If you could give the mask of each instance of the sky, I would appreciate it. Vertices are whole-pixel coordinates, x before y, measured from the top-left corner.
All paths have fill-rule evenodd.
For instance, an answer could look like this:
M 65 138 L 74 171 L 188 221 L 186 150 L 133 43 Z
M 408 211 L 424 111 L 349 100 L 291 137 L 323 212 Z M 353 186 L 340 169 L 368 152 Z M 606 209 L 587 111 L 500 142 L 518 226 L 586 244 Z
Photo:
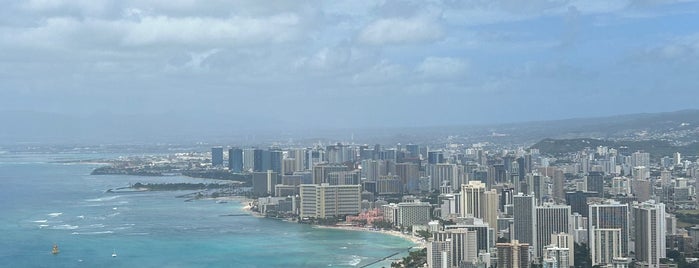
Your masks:
M 0 112 L 53 114 L 79 118 L 109 116 L 166 118 L 170 120 L 203 118 L 224 124 L 269 126 L 328 127 L 424 126 L 501 123 L 667 111 L 699 108 L 699 3 L 695 1 L 651 0 L 474 0 L 381 1 L 225 0 L 31 0 L 5 2 L 0 10 Z

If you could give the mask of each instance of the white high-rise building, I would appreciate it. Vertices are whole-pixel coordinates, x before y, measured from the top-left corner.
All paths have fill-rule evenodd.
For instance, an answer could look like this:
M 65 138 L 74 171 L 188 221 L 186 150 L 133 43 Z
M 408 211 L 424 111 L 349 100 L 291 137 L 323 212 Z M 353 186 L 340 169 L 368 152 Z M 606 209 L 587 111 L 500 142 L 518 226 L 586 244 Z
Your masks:
M 635 233 L 635 254 L 637 262 L 650 268 L 658 268 L 660 264 L 660 259 L 666 257 L 666 243 L 665 236 L 666 232 L 665 221 L 665 205 L 651 200 L 646 202 L 638 204 L 634 204 L 633 210 Z
M 544 267 L 557 268 L 565 268 L 573 266 L 569 265 L 572 254 L 572 250 L 568 248 L 561 248 L 557 246 L 553 245 L 549 245 L 544 247 L 542 261 Z
M 574 243 L 575 243 L 573 235 L 566 233 L 559 233 L 557 234 L 551 234 L 551 240 L 550 245 L 555 247 L 557 251 L 569 251 L 566 253 L 556 253 L 560 256 L 566 255 L 565 256 L 567 262 L 563 262 L 560 257 L 556 259 L 562 266 L 559 267 L 570 267 L 574 266 Z
M 394 224 L 398 226 L 406 227 L 410 227 L 414 225 L 419 224 L 426 225 L 431 219 L 430 211 L 432 206 L 428 203 L 420 202 L 404 202 L 396 205 L 394 204 L 386 205 L 394 208 L 393 216 L 395 220 Z
M 590 229 L 589 250 L 591 255 L 592 265 L 600 265 L 602 266 L 612 264 L 614 258 L 622 257 L 622 249 L 621 245 L 622 241 L 621 237 L 622 229 L 618 228 L 602 228 L 598 229 L 594 227 Z
M 324 183 L 322 184 L 300 184 L 300 217 L 325 218 L 337 216 L 358 214 L 361 209 L 361 185 L 331 185 Z
M 452 241 L 452 245 L 451 253 L 452 251 L 451 263 L 457 266 L 462 262 L 471 262 L 478 257 L 477 242 L 477 231 L 469 230 L 465 228 L 458 229 L 454 229 L 438 232 L 433 234 L 433 238 L 435 242 L 440 241 Z
M 452 268 L 452 261 L 451 263 L 452 256 L 452 240 L 446 241 L 434 241 L 429 243 L 427 247 L 427 261 L 428 267 L 433 268 Z
M 427 173 L 431 179 L 431 185 L 432 189 L 439 189 L 442 184 L 446 182 L 453 187 L 457 187 L 460 185 L 454 184 L 459 181 L 458 176 L 458 166 L 454 164 L 441 163 L 437 164 L 427 164 Z
M 566 205 L 545 204 L 542 206 L 536 206 L 536 217 L 535 228 L 536 230 L 534 244 L 535 249 L 534 252 L 536 257 L 541 257 L 542 256 L 543 247 L 549 244 L 550 240 L 552 234 L 557 234 L 562 232 L 569 233 L 569 226 L 568 221 L 571 214 L 571 207 Z
M 628 248 L 630 233 L 628 205 L 615 201 L 609 200 L 600 204 L 592 204 L 589 206 L 588 223 L 588 227 L 590 238 L 590 241 L 593 234 L 592 229 L 611 229 L 616 228 L 620 229 L 621 241 L 619 245 L 621 248 L 622 255 L 617 257 L 627 256 L 629 250 Z M 612 261 L 610 257 L 608 261 Z
M 470 217 L 480 218 L 492 228 L 497 228 L 497 216 L 498 196 L 495 190 L 486 191 L 486 185 L 479 181 L 470 181 L 469 184 L 463 184 L 461 187 L 461 209 L 460 213 L 462 217 Z

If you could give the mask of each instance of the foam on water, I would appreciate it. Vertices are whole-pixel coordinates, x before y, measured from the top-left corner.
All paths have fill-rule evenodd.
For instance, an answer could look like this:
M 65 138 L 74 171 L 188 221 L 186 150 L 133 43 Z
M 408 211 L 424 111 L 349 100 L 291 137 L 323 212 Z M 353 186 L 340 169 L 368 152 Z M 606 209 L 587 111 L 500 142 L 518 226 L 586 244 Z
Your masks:
M 51 213 L 47 214 L 48 216 L 53 217 L 57 217 L 62 215 L 64 213 L 60 212 L 54 212 L 56 213 Z
M 111 231 L 97 231 L 95 232 L 74 232 L 70 234 L 75 235 L 91 235 L 108 234 L 112 234 L 115 232 Z
M 103 198 L 86 199 L 85 201 L 90 202 L 99 202 L 110 201 L 122 197 L 119 195 L 115 195 L 117 196 L 101 197 Z
M 79 226 L 75 225 L 63 224 L 65 225 L 60 225 L 52 226 L 51 229 L 58 230 L 71 230 L 79 228 Z

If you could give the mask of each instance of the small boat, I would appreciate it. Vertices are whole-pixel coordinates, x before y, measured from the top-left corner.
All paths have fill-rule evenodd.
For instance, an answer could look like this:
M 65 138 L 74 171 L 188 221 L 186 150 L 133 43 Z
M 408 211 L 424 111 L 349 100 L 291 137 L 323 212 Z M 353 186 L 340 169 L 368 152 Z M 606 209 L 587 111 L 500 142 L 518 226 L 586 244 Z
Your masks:
M 117 255 L 114 249 L 113 252 L 111 256 L 114 258 L 118 256 Z
M 51 252 L 51 253 L 55 255 L 59 253 L 60 252 L 58 247 L 57 244 L 54 244 L 52 249 Z

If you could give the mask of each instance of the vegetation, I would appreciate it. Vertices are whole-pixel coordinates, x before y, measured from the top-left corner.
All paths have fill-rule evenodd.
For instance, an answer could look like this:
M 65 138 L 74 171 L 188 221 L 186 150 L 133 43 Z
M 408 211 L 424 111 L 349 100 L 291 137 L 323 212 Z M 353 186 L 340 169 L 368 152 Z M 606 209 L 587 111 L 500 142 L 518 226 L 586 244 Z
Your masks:
M 409 255 L 405 257 L 399 262 L 393 262 L 390 267 L 401 267 L 412 268 L 423 267 L 427 262 L 427 248 L 422 248 L 424 249 L 409 252 Z
M 699 224 L 699 211 L 693 210 L 679 210 L 674 212 L 678 221 L 678 227 L 688 227 L 693 226 Z
M 541 153 L 557 156 L 564 155 L 580 151 L 587 147 L 591 148 L 595 148 L 599 146 L 606 146 L 612 148 L 618 148 L 627 147 L 629 152 L 642 151 L 649 152 L 652 159 L 658 159 L 664 156 L 669 156 L 676 152 L 680 152 L 684 155 L 695 155 L 699 148 L 699 142 L 696 142 L 682 146 L 676 146 L 668 141 L 660 140 L 626 141 L 615 141 L 586 138 L 581 138 L 577 139 L 544 139 L 530 147 L 539 149 Z
M 431 239 L 432 235 L 430 231 L 426 230 L 420 230 L 418 231 L 417 232 L 417 236 L 422 238 L 426 240 L 427 241 L 430 237 Z
M 690 263 L 687 262 L 685 256 L 680 252 L 676 250 L 669 250 L 665 253 L 668 259 L 672 259 L 678 266 L 676 267 L 681 268 L 699 268 L 699 263 L 696 262 Z
M 574 267 L 592 267 L 591 263 L 592 263 L 588 246 L 585 244 L 575 243 L 574 248 Z
M 393 224 L 387 221 L 383 220 L 381 221 L 374 221 L 373 224 L 374 227 L 380 229 L 388 230 L 393 229 Z

